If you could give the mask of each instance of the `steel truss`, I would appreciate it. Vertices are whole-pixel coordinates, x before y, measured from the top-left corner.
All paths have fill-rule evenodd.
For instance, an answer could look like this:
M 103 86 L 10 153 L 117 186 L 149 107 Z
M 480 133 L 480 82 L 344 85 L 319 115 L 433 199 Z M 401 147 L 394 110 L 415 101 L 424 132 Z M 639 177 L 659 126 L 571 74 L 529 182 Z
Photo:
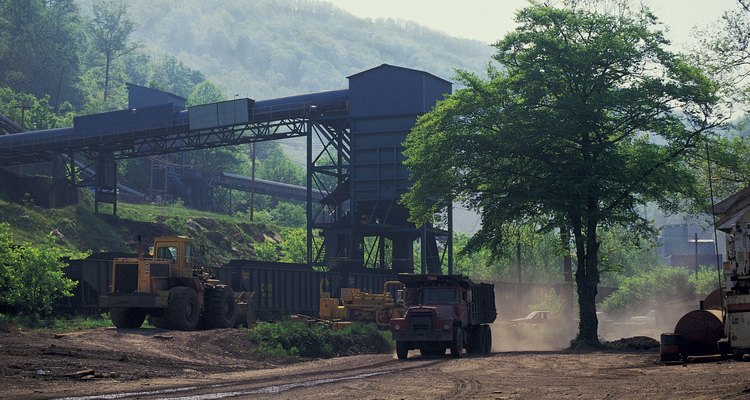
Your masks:
M 307 258 L 310 265 L 316 267 L 329 266 L 328 259 L 332 255 L 326 254 L 327 242 L 326 231 L 347 224 L 345 219 L 349 216 L 350 194 L 349 182 L 351 155 L 351 139 L 349 125 L 347 119 L 327 120 L 311 112 L 308 126 L 307 147 Z M 322 234 L 316 235 L 321 230 Z

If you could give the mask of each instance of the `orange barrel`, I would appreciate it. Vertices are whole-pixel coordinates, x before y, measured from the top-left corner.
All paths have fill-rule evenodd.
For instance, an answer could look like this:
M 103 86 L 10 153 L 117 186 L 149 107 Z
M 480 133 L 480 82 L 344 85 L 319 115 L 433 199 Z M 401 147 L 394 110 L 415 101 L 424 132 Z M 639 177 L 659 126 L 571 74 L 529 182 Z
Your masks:
M 684 315 L 677 323 L 674 330 L 674 334 L 680 335 L 680 350 L 683 356 L 697 355 L 718 354 L 718 347 L 717 343 L 724 335 L 723 319 L 721 311 L 717 310 L 694 310 Z
M 681 357 L 680 356 L 680 335 L 672 333 L 662 333 L 660 337 L 660 361 L 679 361 Z

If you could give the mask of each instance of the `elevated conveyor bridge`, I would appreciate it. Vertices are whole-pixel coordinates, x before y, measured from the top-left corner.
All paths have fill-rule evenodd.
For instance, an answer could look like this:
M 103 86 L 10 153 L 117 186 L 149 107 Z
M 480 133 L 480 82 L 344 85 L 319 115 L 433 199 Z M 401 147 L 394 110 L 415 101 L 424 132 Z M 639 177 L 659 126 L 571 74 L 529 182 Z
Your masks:
M 408 221 L 408 210 L 398 202 L 410 186 L 409 175 L 403 163 L 403 142 L 418 116 L 429 111 L 440 98 L 451 92 L 451 83 L 426 72 L 384 64 L 378 67 L 349 76 L 349 88 L 266 100 L 240 99 L 185 108 L 185 100 L 169 93 L 130 84 L 128 109 L 77 117 L 72 127 L 39 131 L 0 135 L 0 165 L 6 166 L 54 160 L 65 153 L 71 182 L 77 182 L 76 172 L 77 157 L 84 157 L 95 169 L 96 213 L 100 202 L 113 204 L 112 212 L 116 215 L 117 195 L 117 175 L 116 160 L 305 136 L 307 151 L 307 175 L 306 190 L 308 258 L 310 265 L 323 265 L 333 268 L 391 268 L 396 272 L 411 272 L 414 266 L 413 242 L 421 238 L 422 272 L 440 273 L 442 263 L 451 271 L 451 223 L 446 231 L 427 226 L 418 228 Z

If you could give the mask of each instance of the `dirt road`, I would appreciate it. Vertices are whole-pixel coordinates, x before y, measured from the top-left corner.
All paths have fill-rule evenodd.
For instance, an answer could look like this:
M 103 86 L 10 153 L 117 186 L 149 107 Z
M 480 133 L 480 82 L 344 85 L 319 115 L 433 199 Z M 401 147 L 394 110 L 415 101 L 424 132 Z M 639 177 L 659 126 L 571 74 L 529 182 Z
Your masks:
M 0 398 L 58 398 L 108 395 L 109 399 L 152 398 L 202 399 L 237 398 L 309 399 L 330 398 L 373 399 L 527 399 L 550 398 L 600 399 L 607 398 L 691 399 L 750 398 L 750 363 L 730 362 L 665 366 L 654 363 L 657 353 L 568 352 L 564 351 L 530 352 L 497 352 L 482 358 L 421 358 L 415 350 L 407 361 L 400 361 L 390 354 L 364 355 L 298 363 L 258 355 L 241 331 L 179 332 L 95 330 L 61 336 L 23 332 L 0 333 Z M 94 370 L 88 379 L 81 380 L 75 373 L 87 369 Z

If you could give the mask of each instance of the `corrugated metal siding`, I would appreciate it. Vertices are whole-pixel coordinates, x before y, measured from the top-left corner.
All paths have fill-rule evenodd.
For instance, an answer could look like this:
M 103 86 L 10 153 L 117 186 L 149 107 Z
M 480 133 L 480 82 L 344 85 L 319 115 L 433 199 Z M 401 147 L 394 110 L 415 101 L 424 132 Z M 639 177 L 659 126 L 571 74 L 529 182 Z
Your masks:
M 94 136 L 112 132 L 133 132 L 172 127 L 174 123 L 175 114 L 182 109 L 172 104 L 163 104 L 154 106 L 81 116 L 74 118 L 74 128 L 76 135 L 83 136 Z
M 319 113 L 325 115 L 331 113 L 341 113 L 347 111 L 349 107 L 349 90 L 345 89 L 308 94 L 256 101 L 252 108 L 251 120 L 257 122 L 290 118 L 297 118 L 307 115 L 310 107 L 313 106 L 317 107 Z
M 383 65 L 349 77 L 351 105 L 352 159 L 351 163 L 353 196 L 355 202 L 379 203 L 381 208 L 392 206 L 411 185 L 407 168 L 403 164 L 403 142 L 415 123 L 418 116 L 430 110 L 438 99 L 452 90 L 450 83 L 425 72 L 387 65 Z
M 250 110 L 254 101 L 248 98 L 242 98 L 228 101 L 198 105 L 189 108 L 189 128 L 192 130 L 234 125 L 246 123 L 249 121 Z
M 133 84 L 127 84 L 128 94 L 128 109 L 145 107 L 170 103 L 182 108 L 184 108 L 186 104 L 186 99 L 171 93 L 155 89 Z
M 349 77 L 349 85 L 351 93 L 351 117 L 355 118 L 373 116 L 395 116 L 411 114 L 420 114 L 429 111 L 443 93 L 450 93 L 451 89 L 450 83 L 425 72 L 387 65 L 380 66 Z

